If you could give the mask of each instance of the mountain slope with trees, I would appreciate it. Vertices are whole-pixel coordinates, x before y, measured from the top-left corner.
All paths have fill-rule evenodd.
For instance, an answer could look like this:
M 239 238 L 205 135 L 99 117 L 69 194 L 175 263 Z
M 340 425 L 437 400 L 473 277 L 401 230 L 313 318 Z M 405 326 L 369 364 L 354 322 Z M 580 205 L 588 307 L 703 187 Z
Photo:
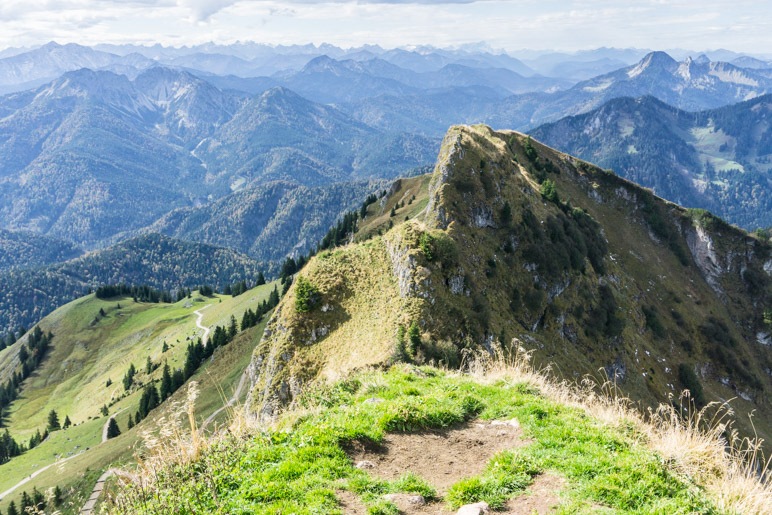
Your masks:
M 253 97 L 233 90 L 223 91 L 189 73 L 156 67 L 146 70 L 132 80 L 122 75 L 85 69 L 68 73 L 39 89 L 0 97 L 0 201 L 0 226 L 13 230 L 25 230 L 63 239 L 88 248 L 97 248 L 113 241 L 116 236 L 148 226 L 173 209 L 198 206 L 227 195 L 239 189 L 278 179 L 314 186 L 372 177 L 391 178 L 429 163 L 438 143 L 434 139 L 372 128 L 357 121 L 333 107 L 316 104 L 280 87 Z
M 542 126 L 531 131 L 533 137 L 561 150 L 611 169 L 634 182 L 653 189 L 656 194 L 685 206 L 706 209 L 749 230 L 772 226 L 772 120 L 772 96 L 766 95 L 749 101 L 713 110 L 691 113 L 671 107 L 651 97 L 616 99 L 591 112 Z
M 105 284 L 146 285 L 166 291 L 209 285 L 219 288 L 259 275 L 258 263 L 248 257 L 228 249 L 178 240 L 157 234 L 140 236 L 101 251 L 96 251 L 79 258 L 41 268 L 11 270 L 0 274 L 0 291 L 5 292 L 0 298 L 0 324 L 3 334 L 35 323 L 58 307 Z

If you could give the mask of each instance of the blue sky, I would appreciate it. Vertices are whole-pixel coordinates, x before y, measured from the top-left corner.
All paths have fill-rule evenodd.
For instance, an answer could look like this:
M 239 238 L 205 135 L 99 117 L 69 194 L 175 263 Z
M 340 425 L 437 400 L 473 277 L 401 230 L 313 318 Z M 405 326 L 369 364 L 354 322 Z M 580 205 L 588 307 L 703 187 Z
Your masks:
M 492 47 L 509 50 L 536 49 L 580 50 L 604 46 L 660 49 L 679 48 L 706 50 L 722 48 L 754 54 L 772 55 L 772 3 L 765 0 L 704 1 L 634 0 L 535 1 L 467 0 L 370 0 L 340 1 L 300 0 L 285 2 L 266 0 L 1 0 L 0 5 L 0 47 L 37 45 L 52 40 L 62 43 L 157 43 L 176 46 L 208 42 L 229 43 L 237 40 L 279 44 L 326 42 L 346 47 L 372 43 L 388 47 L 425 44 L 444 47 L 484 41 Z

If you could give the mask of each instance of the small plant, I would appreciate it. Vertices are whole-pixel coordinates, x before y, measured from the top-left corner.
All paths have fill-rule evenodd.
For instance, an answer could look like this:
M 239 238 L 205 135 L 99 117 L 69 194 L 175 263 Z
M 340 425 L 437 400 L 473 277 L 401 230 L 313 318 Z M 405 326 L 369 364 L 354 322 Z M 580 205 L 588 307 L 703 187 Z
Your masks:
M 542 183 L 540 191 L 543 198 L 551 202 L 555 203 L 559 203 L 559 198 L 556 186 L 554 182 L 550 179 L 547 179 Z
M 431 261 L 434 259 L 433 244 L 433 240 L 432 236 L 428 233 L 424 232 L 419 237 L 419 247 L 423 253 L 427 261 Z
M 315 286 L 303 276 L 298 276 L 296 283 L 295 309 L 297 313 L 305 313 L 311 310 L 314 305 L 318 302 L 320 294 L 318 288 Z

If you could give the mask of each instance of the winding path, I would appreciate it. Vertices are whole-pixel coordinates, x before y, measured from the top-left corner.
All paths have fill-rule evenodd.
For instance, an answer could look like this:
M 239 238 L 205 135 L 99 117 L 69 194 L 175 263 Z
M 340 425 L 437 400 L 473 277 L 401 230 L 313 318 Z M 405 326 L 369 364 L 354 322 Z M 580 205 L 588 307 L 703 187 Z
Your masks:
M 197 315 L 196 326 L 204 331 L 202 338 L 202 342 L 204 346 L 206 346 L 208 337 L 210 330 L 209 328 L 202 325 L 203 315 L 202 311 L 207 308 L 213 304 L 209 304 L 193 312 Z
M 211 414 L 203 423 L 200 428 L 201 430 L 205 429 L 207 425 L 213 421 L 216 416 L 229 407 L 233 406 L 238 400 L 240 396 L 247 379 L 247 371 L 245 370 L 242 374 L 238 384 L 236 390 L 231 398 L 220 408 Z
M 0 493 L 0 499 L 4 498 L 11 493 L 21 486 L 25 484 L 37 476 L 55 465 L 59 465 L 69 460 L 78 456 L 85 451 L 82 451 L 78 453 L 45 466 L 36 471 L 27 477 L 23 479 L 18 483 L 4 492 Z
M 104 472 L 98 479 L 93 489 L 91 494 L 86 502 L 79 512 L 80 515 L 91 515 L 94 511 L 96 504 L 104 489 L 104 485 L 108 478 L 114 475 L 122 476 L 130 478 L 130 479 L 135 481 L 138 479 L 133 475 L 120 469 L 112 468 Z

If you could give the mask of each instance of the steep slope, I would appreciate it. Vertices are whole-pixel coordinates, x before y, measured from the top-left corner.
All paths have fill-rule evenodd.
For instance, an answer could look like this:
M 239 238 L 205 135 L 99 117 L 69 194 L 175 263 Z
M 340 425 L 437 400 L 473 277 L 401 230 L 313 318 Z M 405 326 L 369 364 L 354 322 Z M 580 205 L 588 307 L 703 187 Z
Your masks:
M 502 347 L 508 353 L 513 338 L 564 377 L 575 379 L 602 370 L 630 396 L 648 406 L 690 387 L 698 401 L 738 397 L 733 403 L 744 430 L 751 434 L 745 414 L 756 410 L 755 427 L 764 437 L 772 433 L 772 419 L 765 393 L 770 387 L 769 315 L 771 247 L 703 212 L 684 210 L 619 177 L 537 143 L 516 132 L 494 132 L 483 126 L 451 128 L 445 140 L 426 196 L 421 197 L 415 181 L 397 184 L 385 207 L 396 208 L 384 227 L 383 215 L 369 219 L 379 227 L 360 227 L 360 234 L 374 234 L 370 240 L 317 255 L 300 274 L 271 321 L 251 363 L 252 388 L 249 411 L 256 418 L 268 418 L 297 396 L 306 382 L 403 357 L 420 361 L 438 360 L 455 367 L 463 363 L 465 349 Z M 401 224 L 407 209 L 426 201 L 426 210 Z
M 729 221 L 750 230 L 772 225 L 772 184 L 770 177 L 772 146 L 772 127 L 769 118 L 772 107 L 772 96 L 766 95 L 750 101 L 714 110 L 691 113 L 671 107 L 651 97 L 615 99 L 593 111 L 539 127 L 530 132 L 536 138 L 556 148 L 612 169 L 627 178 L 654 190 L 658 195 L 683 205 L 708 209 Z
M 120 284 L 147 285 L 165 290 L 174 290 L 185 287 L 193 288 L 206 284 L 220 288 L 257 275 L 259 266 L 256 261 L 234 251 L 209 245 L 181 241 L 157 234 L 149 234 L 131 239 L 103 250 L 94 252 L 65 262 L 38 268 L 11 270 L 0 274 L 0 291 L 5 292 L 0 298 L 0 332 L 15 331 L 21 326 L 29 327 L 57 308 L 103 284 Z
M 218 180 L 229 185 L 277 180 L 290 180 L 304 185 L 315 186 L 364 177 L 391 177 L 426 163 L 437 146 L 433 139 L 403 134 L 402 129 L 386 133 L 356 121 L 337 109 L 312 102 L 285 88 L 273 88 L 247 102 L 214 136 L 202 141 L 195 150 L 195 155 L 204 161 L 211 180 Z

